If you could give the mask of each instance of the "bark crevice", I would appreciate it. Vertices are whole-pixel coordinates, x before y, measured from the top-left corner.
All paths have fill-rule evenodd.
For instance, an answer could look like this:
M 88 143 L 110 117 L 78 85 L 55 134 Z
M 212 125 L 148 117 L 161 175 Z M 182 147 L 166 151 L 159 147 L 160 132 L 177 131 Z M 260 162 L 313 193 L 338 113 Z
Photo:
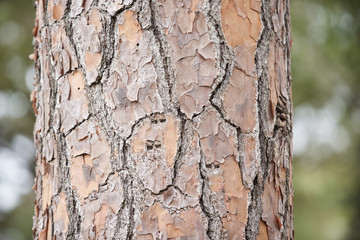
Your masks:
M 263 27 L 257 47 L 255 58 L 256 70 L 258 78 L 258 95 L 257 99 L 258 107 L 259 131 L 260 161 L 260 169 L 253 182 L 254 187 L 251 192 L 251 200 L 248 212 L 248 218 L 246 228 L 246 240 L 255 240 L 259 231 L 259 223 L 263 215 L 263 198 L 265 182 L 269 180 L 269 173 L 271 164 L 276 164 L 275 153 L 278 147 L 288 144 L 291 140 L 291 110 L 288 109 L 289 101 L 282 96 L 280 96 L 279 102 L 276 107 L 276 117 L 273 129 L 269 129 L 269 121 L 268 110 L 270 95 L 270 79 L 268 65 L 268 61 L 270 48 L 269 46 L 271 41 L 275 36 L 277 44 L 279 42 L 281 47 L 288 47 L 288 44 L 282 43 L 275 32 L 270 12 L 271 5 L 268 1 L 261 0 L 261 18 Z M 285 209 L 284 214 L 278 213 L 283 217 L 279 219 L 279 227 L 281 234 L 280 239 L 287 239 L 288 226 L 282 227 L 287 224 L 288 215 L 290 190 L 290 170 L 288 166 L 285 166 L 286 172 L 286 187 L 284 195 Z M 289 78 L 289 72 L 287 72 L 287 90 L 289 95 L 291 82 Z M 289 64 L 290 58 L 289 51 L 287 48 L 286 55 L 289 69 Z M 281 156 L 285 155 L 284 151 L 280 149 Z M 288 24 L 288 18 L 286 25 Z
M 68 212 L 69 220 L 67 236 L 66 239 L 78 239 L 80 235 L 82 221 L 82 217 L 79 208 L 79 201 L 77 196 L 74 190 L 72 189 L 70 181 L 67 179 L 71 179 L 70 164 L 67 151 L 66 136 L 62 133 L 58 133 L 57 145 L 58 153 L 59 166 L 60 186 L 58 193 L 62 191 L 66 194 L 66 204 Z
M 177 146 L 177 151 L 174 160 L 173 175 L 172 180 L 172 184 L 175 184 L 178 172 L 181 166 L 181 160 L 182 162 L 184 155 L 185 157 L 185 151 L 187 148 L 187 146 L 184 146 L 189 144 L 185 144 L 185 137 L 186 139 L 190 131 L 187 131 L 189 128 L 186 129 L 186 125 L 188 125 L 189 121 L 184 119 L 182 116 L 180 124 L 179 138 Z M 186 141 L 187 143 L 189 142 L 187 141 Z M 180 114 L 180 109 L 179 112 Z
M 268 173 L 269 161 L 267 157 L 267 153 L 268 139 L 265 119 L 267 119 L 267 111 L 269 92 L 269 85 L 267 61 L 269 50 L 269 43 L 272 34 L 271 25 L 271 21 L 266 13 L 269 8 L 269 4 L 265 0 L 261 0 L 261 19 L 263 27 L 257 46 L 255 58 L 256 71 L 258 78 L 258 94 L 257 98 L 259 129 L 260 163 L 260 170 L 255 177 L 253 183 L 253 188 L 250 195 L 250 204 L 248 210 L 248 218 L 245 231 L 246 235 L 246 240 L 256 240 L 259 230 L 259 224 L 263 210 L 262 207 L 262 197 L 264 189 L 264 184 Z
M 222 229 L 222 223 L 221 218 L 216 212 L 213 205 L 215 203 L 211 199 L 211 190 L 209 186 L 209 178 L 206 171 L 205 160 L 206 157 L 201 147 L 200 142 L 200 152 L 199 171 L 201 183 L 201 194 L 199 200 L 199 204 L 202 211 L 207 218 L 208 224 L 206 233 L 209 239 L 224 239 Z
M 127 10 L 131 9 L 135 4 L 137 1 L 135 0 L 133 1 L 118 10 L 112 15 L 110 15 L 110 22 L 107 22 L 107 21 L 103 24 L 104 30 L 105 35 L 100 43 L 101 52 L 102 54 L 102 58 L 100 64 L 98 68 L 98 76 L 97 76 L 95 81 L 90 84 L 90 85 L 99 83 L 103 78 L 104 73 L 107 72 L 107 76 L 109 74 L 109 70 L 110 70 L 109 66 L 112 66 L 112 64 L 115 54 L 115 32 L 117 19 L 119 15 L 120 15 Z
M 148 8 L 145 6 L 142 7 L 143 13 L 139 19 L 140 24 L 144 26 L 149 29 L 152 33 L 154 40 L 153 46 L 151 46 L 154 58 L 155 58 L 154 65 L 158 76 L 157 83 L 159 93 L 166 111 L 172 113 L 176 115 L 175 109 L 179 108 L 178 107 L 178 102 L 173 92 L 173 87 L 175 84 L 175 78 L 174 73 L 171 68 L 171 61 L 168 55 L 168 51 L 165 38 L 160 26 L 159 25 L 156 13 L 156 3 L 152 0 L 148 0 Z M 147 15 L 150 17 L 143 17 Z
M 223 120 L 236 129 L 240 127 L 233 123 L 230 119 L 225 116 L 223 104 L 221 99 L 224 92 L 229 82 L 235 63 L 234 55 L 230 47 L 226 43 L 221 24 L 221 19 L 220 6 L 221 1 L 217 0 L 209 0 L 206 11 L 207 20 L 209 27 L 210 36 L 211 36 L 214 43 L 217 48 L 218 54 L 217 59 L 217 65 L 219 73 L 218 77 L 213 83 L 211 87 L 213 89 L 210 95 L 209 101 L 211 105 L 220 115 Z

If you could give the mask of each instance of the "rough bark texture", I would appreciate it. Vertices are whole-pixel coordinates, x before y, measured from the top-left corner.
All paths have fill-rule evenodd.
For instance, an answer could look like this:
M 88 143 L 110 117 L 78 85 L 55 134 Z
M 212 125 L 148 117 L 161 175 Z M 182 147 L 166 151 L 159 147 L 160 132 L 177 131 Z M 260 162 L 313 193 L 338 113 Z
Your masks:
M 37 118 L 34 133 L 37 150 L 36 179 L 34 187 L 36 191 L 35 213 L 33 230 L 35 239 L 279 239 L 293 239 L 292 144 L 292 109 L 291 98 L 289 4 L 288 0 L 95 0 L 35 0 L 37 13 L 34 35 L 36 79 L 36 88 L 31 97 Z

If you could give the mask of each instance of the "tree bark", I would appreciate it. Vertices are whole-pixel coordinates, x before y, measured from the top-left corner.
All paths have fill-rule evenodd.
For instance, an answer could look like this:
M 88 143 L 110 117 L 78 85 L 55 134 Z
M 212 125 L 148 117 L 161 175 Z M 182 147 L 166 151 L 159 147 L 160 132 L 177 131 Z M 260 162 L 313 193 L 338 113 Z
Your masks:
M 291 98 L 289 0 L 144 0 L 140 1 L 120 0 L 36 0 L 36 24 L 34 30 L 34 58 L 36 71 L 36 87 L 31 96 L 36 117 L 34 135 L 37 152 L 35 189 L 36 195 L 33 235 L 37 239 L 293 239 L 292 144 L 292 107 Z

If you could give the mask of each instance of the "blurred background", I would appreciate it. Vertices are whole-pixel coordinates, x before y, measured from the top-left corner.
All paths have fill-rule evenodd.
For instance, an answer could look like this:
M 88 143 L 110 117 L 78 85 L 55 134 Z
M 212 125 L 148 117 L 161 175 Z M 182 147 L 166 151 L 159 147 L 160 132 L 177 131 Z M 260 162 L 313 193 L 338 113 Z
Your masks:
M 291 0 L 291 11 L 293 40 L 292 57 L 293 97 L 294 105 L 294 142 L 295 238 L 299 240 L 322 239 L 327 240 L 360 239 L 360 27 L 360 0 Z M 32 136 L 34 117 L 29 101 L 29 95 L 33 87 L 33 63 L 28 57 L 32 52 L 32 31 L 34 20 L 34 9 L 31 0 L 0 0 L 0 240 L 20 240 L 31 239 L 34 195 L 31 189 L 34 177 L 34 150 Z

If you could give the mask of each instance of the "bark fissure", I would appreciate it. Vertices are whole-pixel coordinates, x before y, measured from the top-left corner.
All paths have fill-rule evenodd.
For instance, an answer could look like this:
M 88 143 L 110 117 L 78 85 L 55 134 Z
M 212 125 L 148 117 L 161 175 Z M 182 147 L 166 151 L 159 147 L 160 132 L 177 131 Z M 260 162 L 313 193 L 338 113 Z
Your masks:
M 157 193 L 156 193 L 149 189 L 145 188 L 146 190 L 150 191 L 152 195 L 157 196 L 159 196 L 163 194 L 171 188 L 171 187 L 177 190 L 181 195 L 185 196 L 189 196 L 189 195 L 182 191 L 177 185 L 173 184 L 171 184 L 167 185 L 164 189 L 162 189 Z
M 120 159 L 122 159 L 122 165 L 121 163 L 122 169 L 126 169 L 126 167 L 128 163 L 128 158 L 127 156 L 128 148 L 127 144 L 126 139 L 124 139 L 122 140 L 122 144 L 121 151 L 122 155 L 120 155 Z
M 270 13 L 270 3 L 263 0 L 261 2 L 261 18 L 263 25 L 263 29 L 258 44 L 255 58 L 256 70 L 258 77 L 258 96 L 257 100 L 258 106 L 260 154 L 261 158 L 261 167 L 259 172 L 254 180 L 254 187 L 251 193 L 251 202 L 248 211 L 248 219 L 246 229 L 246 240 L 255 240 L 259 232 L 259 224 L 262 219 L 263 213 L 263 198 L 265 183 L 269 178 L 270 165 L 275 163 L 275 153 L 278 147 L 287 144 L 291 141 L 291 113 L 287 110 L 289 102 L 283 96 L 279 96 L 280 101 L 276 107 L 276 118 L 273 130 L 268 128 L 268 123 L 269 119 L 268 110 L 270 95 L 270 79 L 268 66 L 269 50 L 269 46 L 272 38 L 276 37 L 276 41 L 282 47 L 286 48 L 287 63 L 287 90 L 289 97 L 291 85 L 289 67 L 290 66 L 289 43 L 282 42 L 275 32 Z M 279 231 L 281 232 L 280 239 L 289 239 L 288 231 L 292 228 L 289 226 L 283 227 L 287 224 L 290 205 L 290 168 L 285 166 L 286 176 L 285 192 L 284 197 L 285 207 L 284 214 L 279 213 L 283 218 L 278 218 Z M 284 150 L 280 149 L 281 157 L 286 155 Z M 286 31 L 288 31 L 289 18 L 285 25 Z M 274 144 L 276 142 L 279 144 Z
M 49 18 L 47 10 L 48 6 L 48 1 L 50 0 L 44 0 L 43 9 L 44 14 L 45 12 L 43 20 L 46 27 L 49 23 L 48 18 L 49 20 Z
M 218 8 L 220 1 L 216 0 L 209 0 L 209 7 L 207 12 L 208 20 L 211 26 L 215 31 L 215 35 L 216 43 L 218 46 L 219 51 L 219 55 L 218 65 L 222 72 L 214 82 L 212 86 L 213 91 L 211 92 L 210 99 L 211 106 L 219 113 L 221 118 L 228 124 L 236 130 L 237 134 L 237 145 L 240 154 L 243 150 L 241 149 L 243 136 L 242 130 L 239 126 L 232 122 L 229 118 L 225 116 L 223 103 L 222 96 L 229 82 L 233 72 L 235 64 L 235 59 L 234 54 L 230 47 L 227 45 L 221 24 L 221 21 L 219 21 L 220 12 Z M 240 172 L 242 177 L 242 183 L 246 188 L 250 188 L 244 180 L 245 164 L 242 156 L 239 154 L 239 156 L 237 160 L 240 168 Z M 242 69 L 242 70 L 246 76 L 248 74 Z
M 49 103 L 50 107 L 49 118 L 49 128 L 46 134 L 50 134 L 49 133 L 52 129 L 54 132 L 58 130 L 53 128 L 55 127 L 59 128 L 59 125 L 56 126 L 55 121 L 55 114 L 57 102 L 58 92 L 58 78 L 57 80 L 54 76 L 55 71 L 53 66 L 50 62 L 50 60 L 49 59 L 50 71 L 51 71 L 49 75 L 50 91 L 50 99 Z M 53 48 L 50 41 L 48 48 L 49 49 Z M 48 56 L 48 59 L 52 58 L 50 57 L 52 56 Z
M 66 195 L 66 202 L 69 218 L 68 230 L 66 238 L 69 239 L 75 239 L 79 238 L 80 230 L 81 230 L 82 218 L 79 209 L 78 199 L 74 191 L 71 186 L 71 183 L 67 180 L 71 178 L 70 169 L 70 163 L 67 154 L 67 148 L 65 134 L 58 132 L 57 146 L 58 150 L 59 168 L 60 183 L 60 187 L 58 191 L 58 194 L 63 191 Z
M 133 135 L 136 127 L 140 125 L 138 124 L 141 124 L 144 120 L 153 118 L 155 116 L 158 114 L 163 114 L 160 112 L 154 112 L 149 115 L 146 115 L 142 117 L 135 121 L 135 123 L 131 125 L 131 131 L 129 135 L 125 138 L 125 140 L 129 140 Z
M 168 90 L 167 95 L 161 96 L 167 111 L 174 112 L 175 107 L 178 105 L 177 101 L 173 93 L 173 85 L 175 84 L 174 75 L 170 67 L 171 66 L 171 62 L 170 58 L 167 54 L 167 50 L 166 43 L 164 36 L 157 22 L 156 9 L 155 11 L 156 4 L 153 0 L 149 0 L 150 14 L 150 22 L 151 24 L 150 29 L 152 32 L 158 49 L 154 50 L 154 57 L 158 61 L 154 62 L 161 65 L 156 68 L 158 68 L 159 78 L 158 77 L 159 84 L 158 84 L 161 94 L 161 88 L 164 87 Z M 162 83 L 163 79 L 166 84 Z
M 262 0 L 261 3 L 261 19 L 263 26 L 259 41 L 258 41 L 255 59 L 256 70 L 258 78 L 258 95 L 257 99 L 258 107 L 259 131 L 260 159 L 260 170 L 254 179 L 253 184 L 253 188 L 250 195 L 251 197 L 250 204 L 248 210 L 248 218 L 245 231 L 246 231 L 246 240 L 255 240 L 259 231 L 259 224 L 262 212 L 262 196 L 264 189 L 264 184 L 268 171 L 268 160 L 266 154 L 267 153 L 268 137 L 266 136 L 264 118 L 267 118 L 266 111 L 268 109 L 263 107 L 268 105 L 266 99 L 269 95 L 268 88 L 267 64 L 270 36 L 271 38 L 271 30 L 269 26 L 269 20 L 265 17 L 269 7 L 267 2 Z
M 98 72 L 98 76 L 97 76 L 95 81 L 90 84 L 90 86 L 93 84 L 99 83 L 103 78 L 103 76 L 106 71 L 109 72 L 109 66 L 111 66 L 115 55 L 115 32 L 117 19 L 119 15 L 120 15 L 127 10 L 132 8 L 137 1 L 133 0 L 128 4 L 116 11 L 115 14 L 110 16 L 110 23 L 105 22 L 103 25 L 105 34 L 103 41 L 101 41 L 101 48 L 102 58 L 100 64 Z
M 114 236 L 118 239 L 132 239 L 134 226 L 134 208 L 133 204 L 134 202 L 134 198 L 132 194 L 132 189 L 133 185 L 132 176 L 128 175 L 127 175 L 124 180 L 124 184 L 123 188 L 125 193 L 125 198 L 121 205 L 121 206 L 117 214 L 118 219 L 117 222 Z
M 226 118 L 222 109 L 224 109 L 220 106 L 223 104 L 219 103 L 215 103 L 220 101 L 218 100 L 219 96 L 219 92 L 222 92 L 224 87 L 228 84 L 229 79 L 231 75 L 231 69 L 230 64 L 226 64 L 225 70 L 225 75 L 223 76 L 223 80 L 217 85 L 215 89 L 212 93 L 210 98 L 210 102 L 213 108 L 219 113 L 221 118 L 227 123 L 234 128 L 240 131 L 241 131 L 240 127 L 233 123 L 232 123 L 230 119 Z
M 172 63 L 170 58 L 168 55 L 168 51 L 167 44 L 165 39 L 164 34 L 160 27 L 157 19 L 155 7 L 156 7 L 156 3 L 151 0 L 149 0 L 148 4 L 150 12 L 150 24 L 149 28 L 152 32 L 157 46 L 153 51 L 154 58 L 156 59 L 155 64 L 159 76 L 158 79 L 158 89 L 164 87 L 168 90 L 167 94 L 160 94 L 166 109 L 166 112 L 169 112 L 177 116 L 180 120 L 180 125 L 179 138 L 177 142 L 177 149 L 174 161 L 172 183 L 174 185 L 177 177 L 178 171 L 180 167 L 185 154 L 184 152 L 188 144 L 188 138 L 189 134 L 185 126 L 189 123 L 188 119 L 184 113 L 181 110 L 177 99 L 174 95 L 174 86 L 176 82 L 173 70 L 171 68 Z M 144 19 L 139 18 L 140 23 L 145 23 L 142 25 L 147 25 L 145 14 L 143 14 L 142 17 Z
M 67 206 L 69 206 L 68 210 L 69 214 L 69 224 L 67 236 L 66 238 L 69 239 L 79 239 L 80 234 L 81 230 L 82 219 L 81 215 L 79 211 L 79 206 L 78 201 L 76 197 L 76 193 L 72 190 L 71 189 L 71 194 L 67 199 Z
M 177 152 L 176 152 L 173 170 L 172 184 L 174 184 L 176 180 L 179 168 L 181 165 L 181 161 L 182 161 L 185 154 L 186 145 L 185 147 L 185 140 L 187 133 L 185 126 L 186 126 L 188 122 L 186 119 L 185 121 L 183 117 L 181 118 L 180 127 L 180 134 L 179 132 L 180 138 L 178 142 Z M 179 112 L 180 114 L 180 109 Z
M 211 201 L 211 191 L 209 187 L 209 179 L 206 173 L 205 158 L 205 156 L 201 147 L 200 146 L 200 151 L 201 157 L 199 163 L 199 170 L 201 181 L 201 195 L 199 199 L 199 204 L 208 221 L 207 229 L 206 233 L 210 240 L 211 239 L 223 239 L 221 230 L 222 228 L 222 222 L 220 216 L 216 214 L 216 210 L 213 209 L 213 204 Z
M 68 37 L 74 51 L 75 52 L 75 56 L 77 60 L 78 67 L 82 69 L 83 69 L 83 67 L 80 60 L 80 56 L 78 52 L 78 50 L 76 46 L 76 43 L 73 36 L 74 32 L 73 21 L 72 22 L 70 15 L 69 17 L 72 1 L 73 0 L 68 0 L 66 3 L 66 7 L 64 13 L 63 20 L 65 24 L 64 25 L 65 30 L 66 34 Z
M 134 204 L 134 199 L 132 191 L 133 185 L 133 177 L 131 173 L 131 169 L 129 161 L 130 156 L 129 155 L 129 148 L 125 139 L 123 139 L 123 144 L 121 149 L 122 153 L 121 157 L 123 162 L 122 168 L 119 172 L 121 179 L 123 179 L 123 187 L 122 187 L 124 194 L 124 199 L 121 204 L 121 206 L 117 214 L 118 219 L 117 222 L 114 236 L 119 239 L 131 239 L 133 234 L 134 224 L 134 209 L 133 202 Z
M 221 21 L 217 18 L 220 18 L 219 5 L 220 1 L 216 0 L 209 0 L 209 5 L 206 14 L 207 14 L 208 22 L 214 31 L 213 37 L 217 40 L 213 41 L 217 45 L 219 53 L 218 60 L 219 75 L 216 79 L 211 86 L 213 90 L 210 95 L 209 99 L 210 103 L 216 110 L 220 115 L 222 119 L 228 123 L 233 127 L 237 129 L 241 129 L 238 126 L 231 122 L 231 120 L 225 117 L 223 109 L 223 105 L 221 97 L 224 92 L 224 90 L 229 83 L 229 80 L 232 74 L 233 69 L 235 63 L 233 54 L 230 49 L 226 42 L 221 25 Z
M 70 129 L 65 133 L 65 136 L 67 136 L 71 133 L 77 128 L 82 125 L 82 124 L 86 122 L 91 118 L 92 118 L 92 114 L 89 114 L 88 116 L 81 121 L 79 122 Z
M 239 154 L 238 162 L 240 170 L 240 171 L 242 178 L 242 184 L 248 189 L 252 189 L 246 181 L 244 181 L 245 171 L 246 166 L 245 163 L 244 157 Z M 241 153 L 245 151 L 243 144 L 241 144 L 244 140 L 244 134 L 242 133 L 240 128 L 238 128 L 236 129 L 237 135 L 237 148 L 239 152 L 240 153 Z
M 134 211 L 135 211 L 133 203 L 134 203 L 134 197 L 131 197 L 129 204 L 130 208 L 129 215 L 129 222 L 127 235 L 126 239 L 132 239 L 135 222 L 134 224 Z
M 289 97 L 291 94 L 291 87 L 292 83 L 291 72 L 291 47 L 292 43 L 290 25 L 290 0 L 285 1 L 287 7 L 285 10 L 285 14 L 286 44 L 285 44 L 287 60 L 287 81 L 288 85 L 287 88 Z M 286 168 L 286 199 L 284 219 L 284 226 L 289 226 L 290 230 L 292 227 L 292 219 L 287 218 L 288 214 L 292 215 L 293 207 L 290 203 L 292 183 L 291 181 L 292 177 L 292 173 L 290 168 Z M 290 109 L 291 113 L 287 113 L 287 117 L 288 123 L 286 126 L 289 128 L 287 132 L 287 142 L 290 146 L 289 148 L 291 149 L 291 144 L 293 136 L 292 130 L 293 122 L 293 114 L 292 116 L 293 106 L 291 101 L 290 104 Z M 283 231 L 282 235 L 282 239 L 286 239 L 286 231 Z M 290 234 L 293 239 L 294 237 L 294 230 Z M 289 153 L 292 154 L 292 152 Z

